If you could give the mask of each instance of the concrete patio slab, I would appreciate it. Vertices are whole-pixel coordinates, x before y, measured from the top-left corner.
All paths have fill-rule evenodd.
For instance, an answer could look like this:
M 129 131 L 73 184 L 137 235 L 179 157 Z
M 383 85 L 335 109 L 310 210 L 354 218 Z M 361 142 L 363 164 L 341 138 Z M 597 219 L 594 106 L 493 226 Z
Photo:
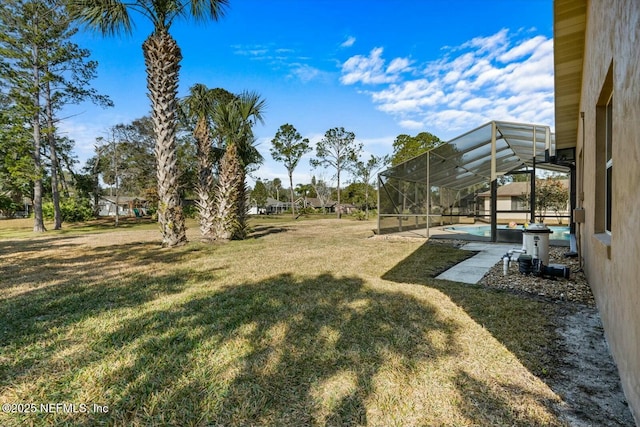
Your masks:
M 454 281 L 463 283 L 474 284 L 478 283 L 487 272 L 497 263 L 501 261 L 503 255 L 510 249 L 520 249 L 521 245 L 513 244 L 473 242 L 460 247 L 464 250 L 477 251 L 478 253 L 470 258 L 454 266 L 437 276 L 436 279 Z

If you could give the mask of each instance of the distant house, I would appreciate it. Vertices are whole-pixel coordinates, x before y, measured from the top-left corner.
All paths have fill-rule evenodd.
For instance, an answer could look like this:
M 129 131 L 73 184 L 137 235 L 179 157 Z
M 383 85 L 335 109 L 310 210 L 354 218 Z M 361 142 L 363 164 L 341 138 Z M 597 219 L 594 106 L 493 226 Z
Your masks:
M 319 210 L 322 210 L 323 206 L 322 201 L 318 198 L 310 197 L 308 197 L 304 199 L 299 199 L 295 202 L 300 206 L 302 206 L 311 208 Z M 328 207 L 331 202 L 329 201 L 325 201 L 324 208 L 328 210 Z
M 331 212 L 331 206 L 336 203 L 329 200 L 325 201 L 324 206 L 321 199 L 313 197 L 308 197 L 306 198 L 299 198 L 296 202 L 296 206 L 300 208 L 304 207 L 305 208 L 311 208 L 319 212 L 322 212 L 324 208 L 324 212 Z
M 279 214 L 291 209 L 291 202 L 286 202 L 280 201 L 268 196 L 266 206 L 266 211 L 265 209 L 266 214 Z
M 324 205 L 325 212 L 335 213 L 339 207 L 337 206 L 341 206 L 341 213 L 346 214 L 350 214 L 358 210 L 358 209 L 355 205 L 347 203 L 343 203 L 339 205 L 337 201 L 327 200 Z M 297 206 L 303 206 L 308 208 L 312 208 L 318 211 L 322 211 L 323 207 L 321 200 L 317 198 L 308 197 L 304 199 L 298 199 L 296 202 Z
M 530 220 L 529 201 L 531 191 L 530 182 L 511 182 L 497 188 L 497 218 L 499 222 L 504 223 L 512 221 L 522 223 Z M 564 223 L 568 222 L 569 210 L 569 201 L 564 210 L 557 212 L 546 212 L 546 217 L 545 222 L 560 222 L 564 217 Z M 491 205 L 491 194 L 489 190 L 478 194 L 480 208 L 484 209 L 484 213 L 489 214 Z M 565 179 L 559 181 L 567 191 L 567 195 L 569 190 L 569 181 Z
M 352 204 L 347 203 L 343 203 L 339 204 L 336 202 L 331 202 L 330 209 L 331 212 L 336 212 L 340 211 L 341 214 L 350 214 L 355 212 L 359 210 L 358 207 Z
M 265 208 L 264 213 L 269 214 L 279 214 L 291 210 L 291 203 L 277 200 L 269 197 Z M 303 208 L 310 208 L 321 213 L 323 206 L 319 198 L 306 197 L 308 198 L 300 198 L 295 201 L 296 210 Z M 335 213 L 338 208 L 338 204 L 336 201 L 328 200 L 324 205 L 325 213 Z M 350 214 L 358 210 L 358 209 L 355 205 L 346 203 L 341 203 L 341 212 L 344 214 Z
M 115 216 L 117 208 L 118 215 L 127 216 L 143 216 L 147 214 L 147 209 L 148 205 L 147 201 L 139 197 L 119 196 L 116 204 L 116 196 L 103 196 L 99 198 L 98 207 L 98 216 Z

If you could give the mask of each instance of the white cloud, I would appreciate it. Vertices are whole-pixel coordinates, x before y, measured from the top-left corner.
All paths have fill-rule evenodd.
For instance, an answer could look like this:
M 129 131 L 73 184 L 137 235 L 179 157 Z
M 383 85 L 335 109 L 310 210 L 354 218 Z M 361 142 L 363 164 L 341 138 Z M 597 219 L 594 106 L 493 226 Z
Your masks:
M 528 55 L 535 52 L 541 44 L 549 40 L 542 36 L 536 36 L 510 49 L 498 58 L 502 62 L 509 62 L 520 58 Z
M 57 131 L 62 136 L 69 136 L 74 142 L 74 152 L 77 156 L 78 160 L 78 169 L 83 166 L 87 159 L 95 155 L 95 146 L 97 137 L 105 137 L 109 126 L 117 123 L 116 119 L 112 118 L 110 114 L 103 114 L 102 117 L 111 117 L 106 123 L 111 123 L 108 125 L 94 122 L 75 117 L 59 122 Z
M 400 84 L 390 85 L 388 89 L 379 91 L 372 94 L 373 100 L 382 104 L 386 111 L 398 111 L 402 105 L 409 106 L 406 101 L 412 101 L 414 105 L 433 105 L 440 98 L 444 95 L 438 82 L 430 81 L 426 79 L 420 79 L 405 82 Z
M 383 48 L 377 47 L 370 51 L 369 56 L 356 55 L 346 60 L 342 66 L 342 76 L 340 80 L 343 84 L 348 85 L 359 83 L 366 84 L 377 84 L 390 83 L 398 80 L 400 73 L 410 70 L 410 60 L 406 58 L 394 58 L 385 70 L 385 60 L 382 58 Z
M 305 83 L 313 80 L 325 75 L 325 72 L 314 67 L 310 66 L 306 64 L 291 64 L 291 75 L 295 77 Z
M 270 52 L 270 48 L 268 46 L 260 45 L 252 45 L 248 46 L 242 45 L 233 45 L 232 48 L 234 48 L 234 53 L 237 55 L 253 57 L 257 57 L 258 58 L 266 56 Z
M 493 103 L 490 99 L 479 97 L 473 98 L 460 105 L 462 110 L 479 110 L 488 107 Z
M 277 70 L 288 70 L 287 78 L 295 78 L 305 83 L 318 79 L 326 79 L 329 73 L 308 64 L 312 59 L 312 57 L 302 55 L 298 50 L 286 47 L 277 47 L 273 44 L 263 45 L 258 44 L 252 45 L 242 45 L 238 44 L 232 46 L 236 55 L 243 56 L 266 65 L 261 65 Z
M 401 72 L 409 71 L 411 62 L 408 58 L 394 58 L 389 65 L 386 70 L 386 74 L 393 74 Z
M 382 48 L 374 48 L 367 57 L 361 55 L 357 55 L 350 58 L 343 64 L 342 69 L 343 75 L 341 78 L 341 82 L 346 85 L 353 84 L 360 82 L 365 84 L 391 82 L 391 80 L 384 74 L 383 69 L 384 61 L 381 57 L 383 50 Z
M 402 127 L 413 130 L 418 130 L 423 129 L 424 125 L 424 123 L 420 121 L 410 120 L 403 120 L 398 123 L 402 126 Z
M 353 46 L 355 44 L 356 40 L 356 38 L 352 36 L 349 36 L 340 46 L 344 48 Z
M 507 49 L 508 41 L 508 29 L 503 29 L 493 35 L 485 37 L 476 37 L 460 46 L 463 48 L 470 48 L 474 49 L 481 54 L 486 54 L 490 57 L 495 57 Z
M 409 129 L 429 131 L 445 139 L 457 136 L 459 132 L 472 129 L 490 120 L 507 120 L 553 125 L 553 40 L 542 35 L 512 34 L 506 28 L 492 35 L 474 38 L 456 47 L 443 47 L 443 56 L 438 60 L 417 66 L 414 59 L 394 58 L 386 68 L 382 48 L 375 48 L 367 56 L 355 55 L 343 63 L 341 82 L 346 85 L 381 85 L 376 89 L 366 91 L 378 109 L 395 117 L 399 125 Z

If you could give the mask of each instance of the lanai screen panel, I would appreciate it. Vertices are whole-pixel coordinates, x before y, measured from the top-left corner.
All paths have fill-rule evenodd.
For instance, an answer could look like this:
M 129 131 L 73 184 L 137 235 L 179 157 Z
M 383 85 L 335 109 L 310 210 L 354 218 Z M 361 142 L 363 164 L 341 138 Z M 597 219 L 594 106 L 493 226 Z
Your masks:
M 381 220 L 385 216 L 406 215 L 419 217 L 433 215 L 441 215 L 450 206 L 439 201 L 444 198 L 448 200 L 455 194 L 458 199 L 457 205 L 461 206 L 462 199 L 470 197 L 470 188 L 484 184 L 488 186 L 492 178 L 492 163 L 495 162 L 495 172 L 497 177 L 533 164 L 545 161 L 547 149 L 550 155 L 555 154 L 554 137 L 547 126 L 495 121 L 488 123 L 451 140 L 427 152 L 383 172 L 379 174 L 380 194 L 380 202 L 379 211 Z M 492 143 L 492 128 L 495 123 L 495 149 Z
M 429 169 L 429 181 L 431 186 L 444 186 L 448 188 L 461 189 L 491 180 L 492 148 L 492 121 L 482 126 L 453 139 L 429 151 L 380 173 L 385 176 L 413 182 L 426 182 Z M 545 150 L 549 148 L 551 156 L 555 152 L 552 135 L 547 126 L 500 122 L 496 122 L 496 140 L 495 155 L 497 175 L 502 175 L 527 165 L 532 166 L 534 154 L 537 162 L 543 162 L 545 158 Z

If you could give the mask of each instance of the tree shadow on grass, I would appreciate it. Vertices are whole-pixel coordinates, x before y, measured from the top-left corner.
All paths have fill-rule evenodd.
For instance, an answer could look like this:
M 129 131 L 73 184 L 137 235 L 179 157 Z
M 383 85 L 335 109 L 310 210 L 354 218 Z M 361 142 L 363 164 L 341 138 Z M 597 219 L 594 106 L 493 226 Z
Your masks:
M 438 316 L 436 307 L 403 293 L 377 291 L 365 286 L 361 278 L 337 277 L 327 274 L 300 279 L 284 273 L 259 283 L 244 283 L 210 292 L 171 305 L 148 309 L 139 315 L 119 322 L 90 344 L 91 354 L 74 354 L 67 359 L 70 371 L 57 374 L 76 382 L 79 368 L 91 370 L 90 388 L 110 409 L 108 414 L 54 414 L 47 421 L 89 426 L 97 423 L 132 425 L 368 425 L 366 401 L 376 390 L 375 377 L 389 367 L 404 375 L 411 375 L 419 362 L 436 363 L 441 357 L 458 354 L 455 338 L 459 325 Z M 104 294 L 86 290 L 80 293 L 61 296 L 56 308 L 60 322 L 57 327 L 69 330 L 88 316 L 99 316 Z M 157 293 L 180 291 L 185 281 L 168 275 L 151 293 L 127 285 L 112 287 L 109 292 L 120 304 L 141 304 Z M 16 332 L 3 338 L 3 345 L 14 347 L 39 339 L 42 329 L 32 329 L 25 334 Z M 56 390 L 42 398 L 47 401 L 53 396 L 62 401 L 77 401 L 79 391 L 71 384 L 67 391 Z M 23 379 L 13 373 L 29 371 L 29 366 L 14 366 L 2 373 L 3 384 L 17 384 Z M 426 338 L 431 330 L 447 337 L 447 343 L 435 345 Z M 56 354 L 43 353 L 40 360 L 27 360 L 46 369 Z M 20 421 L 28 422 L 35 420 L 26 415 Z M 56 388 L 56 381 L 53 377 L 51 387 Z
M 533 395 L 529 392 L 501 383 L 489 383 L 473 376 L 467 372 L 461 371 L 455 376 L 454 381 L 458 389 L 464 393 L 464 398 L 459 402 L 458 408 L 465 418 L 469 420 L 469 425 L 478 426 L 485 426 L 506 425 L 499 420 L 511 420 L 509 425 L 525 427 L 559 425 L 564 425 L 551 415 L 549 409 L 555 403 L 546 397 L 538 395 Z M 522 398 L 524 394 L 542 404 L 536 408 L 529 407 L 528 410 L 514 411 L 514 407 L 517 403 L 507 401 L 507 397 L 514 399 Z
M 0 384 L 19 382 L 21 377 L 28 376 L 33 365 L 39 365 L 60 351 L 64 346 L 65 334 L 71 334 L 75 326 L 87 319 L 123 309 L 140 307 L 149 302 L 170 295 L 182 292 L 189 281 L 196 280 L 214 280 L 217 272 L 213 270 L 200 273 L 173 271 L 169 274 L 164 274 L 151 277 L 140 274 L 131 275 L 124 280 L 93 283 L 67 283 L 23 293 L 0 302 L 0 317 L 3 321 L 0 331 L 0 357 L 8 352 L 18 351 L 22 348 L 37 347 L 36 351 L 22 352 L 18 358 L 10 360 L 3 360 L 0 364 Z
M 18 383 L 30 375 L 33 366 L 44 365 L 74 339 L 74 328 L 85 320 L 124 309 L 140 307 L 151 301 L 182 292 L 188 283 L 214 282 L 225 269 L 225 265 L 206 264 L 198 269 L 179 266 L 185 261 L 209 256 L 215 248 L 195 244 L 170 251 L 161 250 L 156 243 L 136 243 L 79 250 L 73 239 L 61 245 L 58 237 L 19 242 L 8 251 L 6 247 L 0 248 L 0 257 L 11 256 L 11 262 L 0 264 L 0 289 L 3 293 L 0 304 L 0 385 Z M 56 248 L 45 255 L 41 251 L 49 250 L 54 243 Z M 162 268 L 170 264 L 172 268 Z
M 162 249 L 156 242 L 134 242 L 93 247 L 85 246 L 77 241 L 82 236 L 61 237 L 0 242 L 0 290 L 8 291 L 19 288 L 20 293 L 39 292 L 40 284 L 50 282 L 64 290 L 66 286 L 76 286 L 88 283 L 122 279 L 121 273 L 134 276 L 141 270 L 152 265 L 158 266 L 156 272 L 161 272 L 164 265 L 179 265 L 187 260 L 192 261 L 202 257 L 206 257 L 216 250 L 215 246 L 207 246 L 195 243 L 171 250 Z M 144 272 L 148 276 L 154 276 L 154 272 Z M 95 238 L 109 238 L 97 234 Z M 55 292 L 55 290 L 48 290 L 44 292 Z
M 195 413 L 204 415 L 209 423 L 228 425 L 317 425 L 321 422 L 331 425 L 368 425 L 365 400 L 374 392 L 373 379 L 381 367 L 394 359 L 399 369 L 410 371 L 419 360 L 436 360 L 457 351 L 455 342 L 449 342 L 444 350 L 434 346 L 424 338 L 427 331 L 435 329 L 450 337 L 454 337 L 457 325 L 438 319 L 435 308 L 402 294 L 377 292 L 364 287 L 360 278 L 338 278 L 327 274 L 300 280 L 288 275 L 280 275 L 258 284 L 246 283 L 188 302 L 169 313 L 165 311 L 145 320 L 154 330 L 153 338 L 148 336 L 148 329 L 129 323 L 104 339 L 108 342 L 117 342 L 119 337 L 144 343 L 136 351 L 136 362 L 121 370 L 114 371 L 104 387 L 126 390 L 113 404 L 127 423 L 152 423 L 161 416 L 176 425 L 187 425 Z M 148 390 L 174 387 L 177 382 L 185 386 L 158 402 L 157 409 L 140 418 L 139 406 L 148 406 Z M 211 378 L 189 374 L 193 370 L 211 369 Z M 182 405 L 191 406 L 191 413 L 185 413 Z M 193 360 L 194 353 L 205 360 Z M 332 397 L 322 398 L 328 392 Z
M 54 245 L 63 249 L 76 246 L 73 242 L 74 239 L 78 239 L 82 236 L 77 235 L 75 236 L 60 236 L 40 237 L 32 239 L 6 239 L 0 240 L 0 256 L 5 255 L 18 255 L 24 252 L 32 252 L 49 249 Z M 63 238 L 66 243 L 59 243 Z
M 93 426 L 97 424 L 142 426 L 147 425 L 385 425 L 367 412 L 372 400 L 391 399 L 391 404 L 375 402 L 379 417 L 394 420 L 396 415 L 383 412 L 397 410 L 397 394 L 412 393 L 403 389 L 404 381 L 437 366 L 443 358 L 455 358 L 461 351 L 456 339 L 462 326 L 439 312 L 430 302 L 402 292 L 384 291 L 369 287 L 359 277 L 336 277 L 330 274 L 299 278 L 285 273 L 257 283 L 248 282 L 226 287 L 198 288 L 187 298 L 173 298 L 170 303 L 144 304 L 158 298 L 184 291 L 189 279 L 173 273 L 145 282 L 141 279 L 103 288 L 72 289 L 65 293 L 53 295 L 50 310 L 53 319 L 30 320 L 36 313 L 27 313 L 25 296 L 14 297 L 0 306 L 8 314 L 8 306 L 17 303 L 25 308 L 13 316 L 16 324 L 26 320 L 27 329 L 3 335 L 2 347 L 15 351 L 23 345 L 51 345 L 43 351 L 2 372 L 2 385 L 19 384 L 36 375 L 42 401 L 78 402 L 87 394 L 110 408 L 107 414 L 51 414 L 45 419 L 28 414 L 21 415 L 14 424 Z M 111 319 L 101 335 L 93 336 L 83 352 L 69 352 L 64 343 L 48 344 L 55 336 L 69 334 L 86 320 L 111 317 L 110 310 L 125 307 L 140 308 L 139 313 L 129 314 L 125 320 Z M 497 396 L 486 411 L 497 424 L 511 423 L 510 404 Z M 487 419 L 474 414 L 467 398 L 460 407 L 465 419 L 480 422 Z M 60 353 L 66 353 L 64 364 L 56 365 Z M 204 275 L 194 279 L 201 284 L 211 279 Z M 386 387 L 401 388 L 385 395 Z M 45 295 L 35 305 L 47 304 Z M 536 424 L 524 414 L 524 423 Z M 483 385 L 479 383 L 471 387 L 478 392 Z M 425 414 L 412 413 L 417 421 Z M 450 372 L 453 378 L 466 373 Z M 47 336 L 51 327 L 58 332 Z M 433 335 L 445 338 L 433 341 Z
M 290 231 L 292 227 L 284 226 L 280 226 L 262 225 L 260 226 L 256 226 L 252 228 L 248 238 L 252 239 L 256 239 L 264 237 L 273 234 L 277 234 Z
M 383 275 L 382 279 L 404 283 L 413 283 L 428 286 L 444 293 L 480 325 L 487 329 L 494 337 L 513 353 L 529 371 L 543 380 L 553 374 L 554 358 L 559 340 L 554 319 L 560 308 L 551 303 L 503 290 L 488 289 L 479 285 L 472 285 L 434 279 L 441 269 L 429 266 L 429 259 L 437 258 L 437 254 L 444 250 L 451 251 L 468 252 L 439 244 L 432 244 L 427 242 Z

